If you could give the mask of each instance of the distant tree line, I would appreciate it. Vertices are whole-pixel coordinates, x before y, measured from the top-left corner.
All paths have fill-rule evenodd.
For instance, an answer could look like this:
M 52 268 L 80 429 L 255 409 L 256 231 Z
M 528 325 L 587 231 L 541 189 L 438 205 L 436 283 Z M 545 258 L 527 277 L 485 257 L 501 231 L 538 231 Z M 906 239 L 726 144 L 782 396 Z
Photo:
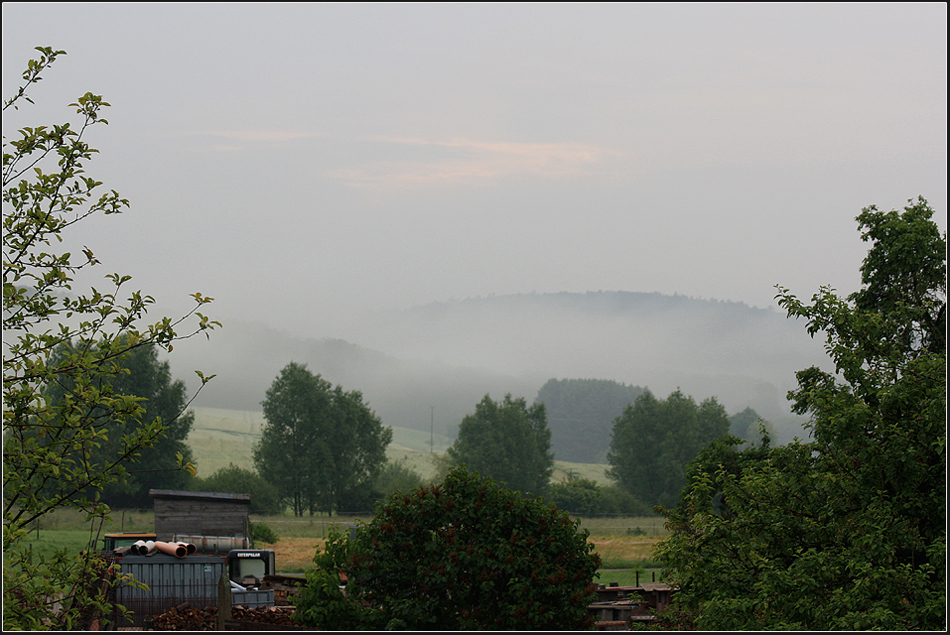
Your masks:
M 441 459 L 443 475 L 452 466 L 463 464 L 526 495 L 542 495 L 569 512 L 583 515 L 652 513 L 653 504 L 672 505 L 683 483 L 683 467 L 712 439 L 731 431 L 744 440 L 753 438 L 758 417 L 751 408 L 728 418 L 713 398 L 700 405 L 677 391 L 665 400 L 658 400 L 646 389 L 605 380 L 548 380 L 533 404 L 506 394 L 499 402 L 486 395 L 462 421 L 456 441 Z M 138 347 L 121 359 L 126 371 L 107 381 L 113 394 L 134 396 L 145 407 L 146 421 L 157 417 L 168 422 L 167 432 L 150 448 L 124 462 L 128 477 L 101 490 L 101 499 L 113 507 L 150 508 L 149 488 L 251 493 L 253 513 L 276 512 L 288 506 L 294 513 L 368 512 L 394 489 L 404 491 L 423 484 L 424 478 L 405 464 L 385 460 L 392 433 L 363 401 L 361 393 L 334 386 L 299 363 L 289 363 L 274 380 L 263 401 L 265 423 L 254 451 L 254 466 L 231 465 L 200 479 L 179 468 L 177 456 L 187 462 L 194 459 L 186 441 L 195 415 L 187 410 L 184 383 L 171 377 L 167 362 L 159 361 L 154 347 Z M 550 483 L 555 456 L 548 416 L 549 402 L 560 414 L 563 427 L 582 431 L 588 455 L 603 441 L 595 441 L 609 414 L 621 408 L 610 424 L 610 475 L 617 485 L 605 486 L 576 477 L 565 483 Z M 126 429 L 139 423 L 114 424 L 96 456 L 114 455 Z M 50 387 L 45 396 L 53 401 L 61 398 L 68 385 Z M 594 426 L 567 425 L 578 420 L 598 422 Z M 68 354 L 65 344 L 56 355 Z
M 542 387 L 533 405 L 507 394 L 499 402 L 486 395 L 460 423 L 457 439 L 442 458 L 442 474 L 452 466 L 463 465 L 527 495 L 541 495 L 574 514 L 649 514 L 655 504 L 673 505 L 684 482 L 684 467 L 710 441 L 729 432 L 745 440 L 754 440 L 761 421 L 751 408 L 729 417 L 713 397 L 699 405 L 678 391 L 659 401 L 647 389 L 606 380 L 552 379 Z M 99 380 L 111 394 L 132 396 L 144 407 L 144 421 L 160 418 L 168 427 L 155 445 L 122 462 L 127 477 L 102 489 L 100 498 L 113 507 L 148 508 L 152 502 L 147 492 L 152 488 L 251 493 L 253 513 L 268 513 L 288 507 L 296 514 L 369 511 L 390 492 L 419 486 L 425 480 L 405 464 L 386 461 L 386 448 L 393 437 L 357 391 L 347 391 L 310 372 L 305 365 L 290 362 L 265 393 L 263 434 L 253 450 L 254 466 L 230 466 L 204 478 L 193 477 L 178 464 L 194 460 L 186 441 L 195 417 L 188 411 L 183 381 L 172 379 L 167 362 L 159 361 L 155 347 L 142 345 L 119 359 L 124 372 Z M 555 457 L 565 459 L 554 446 L 550 414 L 558 416 L 559 442 L 567 458 L 582 459 L 604 454 L 601 444 L 608 443 L 609 475 L 617 485 L 608 487 L 576 477 L 565 483 L 550 483 Z M 103 460 L 117 453 L 123 436 L 140 424 L 136 421 L 108 423 L 108 433 L 92 455 Z M 54 403 L 69 393 L 69 383 L 52 384 L 44 396 Z M 70 351 L 68 342 L 54 354 L 64 358 Z

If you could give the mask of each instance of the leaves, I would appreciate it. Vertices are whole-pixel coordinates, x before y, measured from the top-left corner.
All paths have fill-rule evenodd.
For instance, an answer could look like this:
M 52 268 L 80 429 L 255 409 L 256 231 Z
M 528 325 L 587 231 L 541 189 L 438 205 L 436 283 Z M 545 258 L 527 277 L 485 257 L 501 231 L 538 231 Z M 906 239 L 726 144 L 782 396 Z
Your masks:
M 98 522 L 109 516 L 109 508 L 99 501 L 102 488 L 129 477 L 128 464 L 175 426 L 173 414 L 147 419 L 143 399 L 114 386 L 129 374 L 124 364 L 138 351 L 157 346 L 170 350 L 174 341 L 220 326 L 200 315 L 197 327 L 186 327 L 186 322 L 205 299 L 198 297 L 194 310 L 178 319 L 163 318 L 152 324 L 143 322 L 154 299 L 137 291 L 127 292 L 128 275 L 106 275 L 106 286 L 80 295 L 72 288 L 75 277 L 83 270 L 99 264 L 91 249 L 84 246 L 76 256 L 60 247 L 70 227 L 92 215 L 120 213 L 130 204 L 114 190 L 102 191 L 102 183 L 86 174 L 86 165 L 98 151 L 85 141 L 95 125 L 108 123 L 101 115 L 108 102 L 89 92 L 74 102 L 79 122 L 22 128 L 3 144 L 3 417 L 4 627 L 9 628 L 82 628 L 78 618 L 92 610 L 104 610 L 107 585 L 118 580 L 97 569 L 91 552 L 64 554 L 51 561 L 32 555 L 23 541 L 26 525 L 61 507 L 78 508 Z M 39 46 L 40 58 L 29 62 L 17 94 L 4 102 L 5 118 L 31 100 L 27 91 L 63 52 Z M 91 523 L 90 550 L 93 546 L 97 523 Z
M 477 404 L 474 413 L 463 418 L 460 425 L 457 439 L 447 452 L 447 459 L 454 465 L 464 464 L 477 471 L 506 484 L 510 488 L 523 492 L 540 493 L 546 486 L 553 470 L 553 455 L 550 450 L 551 433 L 548 426 L 544 404 L 535 404 L 529 407 L 523 398 L 514 399 L 507 393 L 501 402 L 495 402 L 487 395 Z
M 674 505 L 684 483 L 683 474 L 685 467 L 708 443 L 728 433 L 729 420 L 723 408 L 713 397 L 700 403 L 676 390 L 666 400 L 658 400 L 648 391 L 639 396 L 615 421 L 608 459 L 608 476 L 616 480 L 621 488 L 651 505 Z
M 666 513 L 671 534 L 658 548 L 658 555 L 681 590 L 676 599 L 696 628 L 737 630 L 814 629 L 944 630 L 945 626 L 946 540 L 946 350 L 930 327 L 945 310 L 945 242 L 929 219 L 932 213 L 921 198 L 902 214 L 866 208 L 858 218 L 864 239 L 875 241 L 862 268 L 863 289 L 844 300 L 825 286 L 806 304 L 781 287 L 777 297 L 790 316 L 805 318 L 809 334 L 825 333 L 827 351 L 837 367 L 834 375 L 815 367 L 797 372 L 798 389 L 788 393 L 795 412 L 809 415 L 812 440 L 772 449 L 765 445 L 737 450 L 739 439 L 717 441 L 689 466 L 680 505 Z
M 374 484 L 385 461 L 385 451 L 392 438 L 392 433 L 363 401 L 361 393 L 355 391 L 347 392 L 308 370 L 305 365 L 291 362 L 280 373 L 268 390 L 262 404 L 265 421 L 260 439 L 252 452 L 257 470 L 275 485 L 298 516 L 307 511 L 365 511 L 372 505 Z
M 344 558 L 338 547 L 327 547 L 337 558 L 316 558 L 317 565 L 334 572 L 344 567 L 350 579 L 347 594 L 370 608 L 364 616 L 366 626 L 380 628 L 395 622 L 409 629 L 470 630 L 474 629 L 519 630 L 583 629 L 592 623 L 586 607 L 594 593 L 593 577 L 599 564 L 586 530 L 579 530 L 579 522 L 539 499 L 529 499 L 465 468 L 454 468 L 441 484 L 392 495 L 370 524 L 360 527 Z

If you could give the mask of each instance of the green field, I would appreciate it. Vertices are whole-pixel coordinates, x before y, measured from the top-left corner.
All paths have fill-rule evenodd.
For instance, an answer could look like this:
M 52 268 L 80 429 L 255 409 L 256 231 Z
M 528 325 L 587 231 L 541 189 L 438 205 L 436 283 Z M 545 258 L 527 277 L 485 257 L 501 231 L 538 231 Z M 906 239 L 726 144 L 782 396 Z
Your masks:
M 204 408 L 194 408 L 195 420 L 188 442 L 192 449 L 199 477 L 206 477 L 231 463 L 252 469 L 252 446 L 259 439 L 261 427 L 264 422 L 262 412 Z M 393 440 L 387 451 L 387 456 L 393 460 L 405 460 L 406 464 L 425 478 L 431 478 L 437 474 L 429 447 L 436 453 L 443 453 L 454 440 L 442 435 L 407 428 L 393 427 Z M 565 481 L 570 474 L 606 485 L 612 483 L 605 475 L 606 465 L 571 463 L 556 461 L 552 481 Z
M 652 556 L 653 545 L 667 534 L 660 517 L 618 517 L 614 518 L 581 518 L 581 526 L 590 532 L 589 540 L 602 560 L 598 583 L 616 582 L 622 585 L 633 585 L 638 570 L 642 581 L 650 581 L 655 570 L 659 580 L 659 572 Z M 332 529 L 346 533 L 350 525 L 371 520 L 370 516 L 322 515 L 300 518 L 284 513 L 283 515 L 251 516 L 251 522 L 263 522 L 273 529 L 280 538 L 276 544 L 259 546 L 274 549 L 277 555 L 278 570 L 285 573 L 305 571 L 311 567 L 314 554 Z M 45 517 L 39 526 L 32 529 L 27 540 L 32 552 L 49 554 L 62 548 L 74 552 L 88 548 L 89 539 L 88 522 L 83 515 L 73 510 L 60 510 Z M 97 535 L 121 531 L 154 531 L 154 516 L 152 512 L 114 510 L 111 522 L 101 528 Z M 97 537 L 95 549 L 101 549 L 102 541 Z
M 207 476 L 230 463 L 252 467 L 252 446 L 259 437 L 263 418 L 260 412 L 202 408 L 195 408 L 195 424 L 187 440 L 192 448 L 199 476 Z M 612 581 L 630 585 L 636 570 L 645 571 L 654 566 L 650 552 L 653 543 L 666 533 L 662 518 L 653 517 L 582 518 L 581 525 L 588 530 L 607 570 L 599 582 Z M 271 547 L 280 551 L 281 571 L 303 571 L 311 565 L 314 550 L 333 528 L 344 531 L 357 517 L 320 515 L 302 518 L 284 515 L 252 516 L 252 522 L 264 522 L 284 539 Z M 48 553 L 64 548 L 73 552 L 88 548 L 89 535 L 86 517 L 75 510 L 60 510 L 31 527 L 28 540 L 34 552 Z M 424 477 L 433 477 L 437 473 L 430 450 L 429 432 L 393 427 L 393 441 L 386 452 L 390 459 L 403 461 Z M 125 531 L 154 531 L 154 516 L 151 511 L 131 510 L 114 510 L 110 521 L 97 534 Z M 605 484 L 611 483 L 605 476 L 606 465 L 580 464 L 556 461 L 553 481 L 565 480 L 571 475 Z M 435 453 L 443 453 L 452 440 L 436 434 L 431 440 Z M 102 542 L 97 538 L 95 548 L 101 548 Z M 364 522 L 370 517 L 359 517 Z

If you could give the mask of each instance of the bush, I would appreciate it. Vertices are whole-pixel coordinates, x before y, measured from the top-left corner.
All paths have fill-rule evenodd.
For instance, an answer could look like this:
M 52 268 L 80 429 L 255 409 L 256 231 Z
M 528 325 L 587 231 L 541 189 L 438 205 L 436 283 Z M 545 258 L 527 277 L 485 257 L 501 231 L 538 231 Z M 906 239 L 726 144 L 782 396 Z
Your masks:
M 219 469 L 207 478 L 196 478 L 191 482 L 189 487 L 191 491 L 206 491 L 248 494 L 250 498 L 249 512 L 255 514 L 275 513 L 282 511 L 282 506 L 277 488 L 255 472 L 235 465 L 231 463 L 228 467 Z
M 292 595 L 290 599 L 296 608 L 292 618 L 299 624 L 329 630 L 347 631 L 358 629 L 365 620 L 365 612 L 359 604 L 352 599 L 346 597 L 340 589 L 340 579 L 339 572 L 344 566 L 352 545 L 343 534 L 332 528 L 326 541 L 326 548 L 324 552 L 318 552 L 313 559 L 316 566 L 307 572 L 305 585 L 301 589 L 299 594 Z
M 563 510 L 575 515 L 591 517 L 620 514 L 638 516 L 650 516 L 655 514 L 650 507 L 632 495 L 615 487 L 604 487 L 589 479 L 575 479 L 567 482 L 553 484 L 548 487 L 545 500 Z
M 389 460 L 385 463 L 376 482 L 376 489 L 380 494 L 380 499 L 384 500 L 395 491 L 408 491 L 424 484 L 424 480 L 422 476 L 408 465 L 407 456 L 397 461 Z
M 250 523 L 252 540 L 255 545 L 263 543 L 274 544 L 279 541 L 279 536 L 271 527 L 261 522 L 254 523 Z
M 438 629 L 449 630 L 478 629 L 580 629 L 593 625 L 587 608 L 596 587 L 592 581 L 600 561 L 579 522 L 540 499 L 532 500 L 462 467 L 452 470 L 441 485 L 417 488 L 409 493 L 394 493 L 369 525 L 361 526 L 346 562 L 350 583 L 348 594 L 368 607 L 364 624 L 374 628 Z

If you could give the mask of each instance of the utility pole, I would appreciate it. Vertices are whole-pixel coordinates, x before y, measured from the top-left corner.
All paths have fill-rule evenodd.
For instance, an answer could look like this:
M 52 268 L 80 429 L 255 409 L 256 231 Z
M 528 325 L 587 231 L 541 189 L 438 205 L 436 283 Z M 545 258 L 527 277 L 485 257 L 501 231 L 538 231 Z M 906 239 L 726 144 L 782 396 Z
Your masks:
M 434 454 L 434 406 L 430 406 L 430 454 Z

